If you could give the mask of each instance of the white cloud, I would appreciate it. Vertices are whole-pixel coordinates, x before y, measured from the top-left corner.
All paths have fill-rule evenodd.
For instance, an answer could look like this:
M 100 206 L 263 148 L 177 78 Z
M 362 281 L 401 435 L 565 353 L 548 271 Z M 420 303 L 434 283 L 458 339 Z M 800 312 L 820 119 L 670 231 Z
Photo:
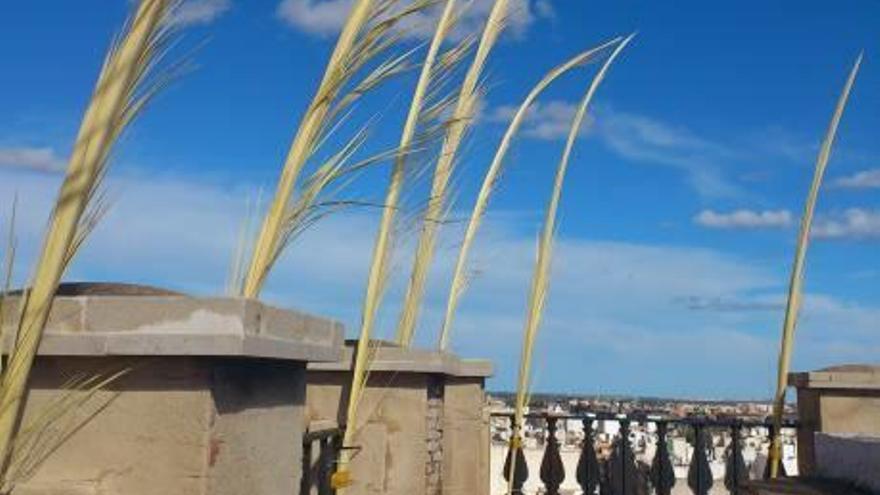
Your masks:
M 352 0 L 282 0 L 277 9 L 277 15 L 283 22 L 291 27 L 309 34 L 321 36 L 334 36 L 340 31 L 348 15 Z M 509 3 L 508 28 L 515 36 L 523 36 L 537 17 L 548 17 L 551 12 L 542 1 L 532 7 L 528 0 L 514 0 Z M 474 0 L 468 4 L 450 39 L 461 39 L 466 35 L 481 30 L 495 0 Z M 440 13 L 439 7 L 428 12 L 410 15 L 404 24 L 404 28 L 413 38 L 428 39 L 433 35 Z
M 557 140 L 566 138 L 568 134 L 577 109 L 576 104 L 557 100 L 552 100 L 545 103 L 538 102 L 534 103 L 527 113 L 520 131 L 523 136 L 543 140 Z M 486 121 L 505 125 L 509 124 L 519 107 L 512 105 L 503 105 L 495 108 L 487 115 Z M 589 121 L 582 129 L 588 129 Z
M 208 24 L 212 22 L 229 10 L 232 6 L 232 0 L 185 0 L 174 14 L 171 23 L 181 26 Z
M 733 310 L 730 301 L 765 301 L 759 294 L 775 294 L 765 299 L 775 305 L 786 281 L 786 274 L 757 262 L 712 249 L 628 242 L 590 241 L 561 236 L 557 248 L 545 322 L 539 336 L 535 381 L 538 390 L 577 389 L 582 392 L 598 391 L 672 395 L 761 396 L 770 393 L 781 312 Z M 221 294 L 244 211 L 248 187 L 214 185 L 202 177 L 125 176 L 117 173 L 107 178 L 112 207 L 75 262 L 67 278 L 81 280 L 117 280 L 158 285 L 202 295 Z M 463 299 L 453 336 L 453 347 L 467 356 L 493 358 L 498 372 L 490 387 L 510 388 L 515 378 L 527 290 L 534 260 L 534 238 L 509 216 L 488 216 L 475 248 L 472 267 L 478 272 Z M 276 304 L 337 318 L 355 333 L 377 219 L 375 214 L 362 213 L 333 217 L 308 232 L 284 255 L 269 281 L 265 297 Z M 842 301 L 831 296 L 810 294 L 806 301 L 799 331 L 796 369 L 873 359 L 880 345 L 875 323 L 880 316 L 880 308 Z M 0 199 L 19 191 L 19 234 L 21 238 L 18 281 L 26 279 L 61 175 L 19 173 L 0 169 Z M 430 345 L 435 337 L 456 250 L 442 247 L 433 271 L 418 339 L 421 345 Z M 380 317 L 379 336 L 391 336 L 410 260 L 409 243 L 397 252 L 391 286 Z M 699 312 L 682 305 L 682 301 L 721 301 Z M 445 231 L 441 246 L 454 245 L 453 231 Z M 602 380 L 579 380 L 571 376 L 603 376 Z M 7 212 L 0 202 L 0 220 Z
M 302 31 L 312 34 L 323 36 L 330 36 L 338 33 L 343 25 L 351 7 L 352 0 L 326 0 L 322 1 L 304 0 L 284 0 L 278 5 L 277 15 L 288 25 Z
M 65 165 L 65 160 L 57 155 L 53 149 L 46 147 L 6 147 L 0 146 L 0 168 L 10 168 L 23 169 L 44 172 L 57 172 L 64 169 Z
M 880 238 L 880 211 L 858 208 L 850 208 L 838 214 L 828 215 L 817 220 L 813 227 L 811 232 L 814 237 L 831 239 L 850 238 L 857 239 Z
M 694 222 L 705 227 L 720 229 L 751 229 L 784 228 L 789 227 L 792 223 L 792 216 L 789 210 L 771 210 L 757 211 L 745 209 L 741 209 L 726 213 L 721 213 L 708 209 L 702 211 L 694 217 Z
M 850 176 L 838 178 L 832 182 L 832 185 L 837 187 L 844 188 L 862 189 L 869 188 L 880 188 L 880 169 L 871 169 L 867 170 L 864 170 Z

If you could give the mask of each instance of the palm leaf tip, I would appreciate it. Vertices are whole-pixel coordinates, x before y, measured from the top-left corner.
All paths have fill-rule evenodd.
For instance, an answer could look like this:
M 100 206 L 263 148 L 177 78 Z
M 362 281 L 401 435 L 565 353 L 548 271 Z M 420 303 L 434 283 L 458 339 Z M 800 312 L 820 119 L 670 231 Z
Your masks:
M 529 110 L 538 97 L 557 79 L 568 72 L 588 62 L 611 47 L 619 44 L 623 40 L 618 37 L 607 42 L 578 54 L 549 71 L 532 89 L 523 101 L 512 118 L 485 175 L 466 228 L 453 273 L 438 344 L 441 350 L 447 349 L 455 315 L 459 301 L 464 292 L 467 279 L 467 261 L 475 239 L 491 197 L 502 171 L 505 158 L 515 136 L 524 121 Z M 632 35 L 627 41 L 632 40 Z
M 772 440 L 770 452 L 770 469 L 771 477 L 777 476 L 781 459 L 781 448 L 780 437 L 788 375 L 794 346 L 794 338 L 802 297 L 802 288 L 805 270 L 805 263 L 814 213 L 823 179 L 829 160 L 836 134 L 863 59 L 861 52 L 854 63 L 841 93 L 818 153 L 812 182 L 806 199 L 797 241 L 789 284 L 777 369 L 776 391 L 774 396 L 773 419 L 776 434 Z

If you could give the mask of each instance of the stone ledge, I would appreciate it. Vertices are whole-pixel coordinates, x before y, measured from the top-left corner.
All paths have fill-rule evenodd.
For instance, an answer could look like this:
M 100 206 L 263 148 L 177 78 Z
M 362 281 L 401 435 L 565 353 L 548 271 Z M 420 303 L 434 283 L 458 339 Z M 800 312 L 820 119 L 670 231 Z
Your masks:
M 850 484 L 829 480 L 802 478 L 789 478 L 773 480 L 757 480 L 747 482 L 743 490 L 745 494 L 752 495 L 872 495 L 871 493 L 852 486 Z
M 406 349 L 387 342 L 379 341 L 375 359 L 371 367 L 371 371 L 383 371 L 425 373 L 443 374 L 458 377 L 472 377 L 483 378 L 493 376 L 494 368 L 490 361 L 478 359 L 462 359 L 452 354 L 421 349 Z M 355 342 L 348 341 L 339 360 L 331 362 L 310 363 L 307 369 L 317 371 L 349 371 L 352 365 Z
M 845 365 L 832 367 L 810 372 L 798 372 L 789 374 L 789 384 L 798 388 L 829 389 L 843 389 L 880 390 L 880 366 L 864 365 Z
M 82 296 L 58 296 L 54 302 L 39 351 L 40 355 L 104 356 L 109 355 L 164 356 L 235 356 L 305 361 L 337 361 L 342 355 L 343 328 L 340 323 L 298 312 L 271 307 L 255 300 L 236 298 L 197 298 L 180 295 L 149 295 L 143 296 L 86 295 Z M 5 303 L 2 325 L 7 335 L 7 349 L 18 312 L 19 298 L 10 296 Z

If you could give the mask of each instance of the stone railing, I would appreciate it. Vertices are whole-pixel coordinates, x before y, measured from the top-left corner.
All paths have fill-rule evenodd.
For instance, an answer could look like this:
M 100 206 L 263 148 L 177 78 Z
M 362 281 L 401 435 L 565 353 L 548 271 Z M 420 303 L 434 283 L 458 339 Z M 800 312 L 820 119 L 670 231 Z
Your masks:
M 765 451 L 773 431 L 772 422 L 735 418 L 719 418 L 697 417 L 673 418 L 647 413 L 620 414 L 607 412 L 585 412 L 573 415 L 533 414 L 526 416 L 527 431 L 540 432 L 533 438 L 544 448 L 538 459 L 527 459 L 523 448 L 515 449 L 516 461 L 512 463 L 511 450 L 507 449 L 503 466 L 497 466 L 507 485 L 496 488 L 497 493 L 529 494 L 544 493 L 551 495 L 581 493 L 585 494 L 620 495 L 687 493 L 702 495 L 713 493 L 739 494 L 744 483 L 754 476 L 755 466 L 748 466 L 743 454 L 744 433 L 761 431 Z M 562 459 L 560 439 L 556 438 L 562 423 L 577 423 L 580 427 L 576 459 L 566 464 Z M 690 459 L 684 469 L 686 476 L 682 481 L 677 478 L 670 445 L 673 432 L 690 446 Z M 615 432 L 608 441 L 600 442 L 597 433 L 599 426 L 607 428 L 609 423 L 613 423 Z M 653 445 L 653 453 L 636 459 L 636 442 Z M 495 413 L 493 417 L 510 421 L 513 413 Z M 798 424 L 792 420 L 784 422 L 784 430 L 794 429 Z M 766 464 L 762 463 L 759 476 L 766 476 Z M 686 485 L 683 492 L 678 485 Z

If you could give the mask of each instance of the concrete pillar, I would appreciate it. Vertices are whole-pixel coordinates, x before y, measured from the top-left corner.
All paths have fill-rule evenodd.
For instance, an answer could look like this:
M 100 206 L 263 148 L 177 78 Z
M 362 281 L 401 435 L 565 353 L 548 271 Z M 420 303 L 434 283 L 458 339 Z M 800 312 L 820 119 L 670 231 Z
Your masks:
M 353 448 L 358 449 L 351 466 L 353 484 L 345 490 L 346 495 L 438 495 L 448 493 L 466 493 L 470 495 L 482 495 L 488 491 L 488 421 L 473 421 L 475 417 L 484 418 L 483 380 L 492 373 L 491 365 L 484 361 L 464 361 L 452 355 L 416 349 L 403 349 L 389 343 L 377 343 L 377 351 L 371 366 L 369 382 L 360 406 Z M 312 363 L 307 368 L 306 416 L 308 422 L 334 421 L 340 425 L 344 422 L 350 384 L 353 342 L 350 342 L 341 360 L 331 363 Z M 480 445 L 482 436 L 486 438 L 484 451 L 457 451 Z M 485 465 L 466 464 L 482 456 Z M 481 482 L 476 472 L 483 470 L 486 482 Z M 463 487 L 460 492 L 448 492 L 460 483 Z M 464 435 L 476 435 L 466 439 Z
M 266 306 L 255 301 L 232 299 L 200 299 L 181 296 L 138 296 L 89 295 L 57 298 L 34 368 L 22 423 L 24 433 L 46 412 L 61 413 L 45 428 L 19 438 L 27 440 L 18 446 L 15 469 L 20 485 L 14 492 L 38 495 L 65 493 L 84 495 L 115 493 L 130 495 L 288 495 L 298 493 L 301 470 L 306 362 L 313 359 L 336 360 L 341 352 L 342 327 L 333 322 Z M 71 386 L 76 380 L 107 377 L 121 371 L 126 372 L 93 394 Z M 4 311 L 6 330 L 11 329 L 15 310 Z M 12 309 L 18 301 L 7 301 Z

